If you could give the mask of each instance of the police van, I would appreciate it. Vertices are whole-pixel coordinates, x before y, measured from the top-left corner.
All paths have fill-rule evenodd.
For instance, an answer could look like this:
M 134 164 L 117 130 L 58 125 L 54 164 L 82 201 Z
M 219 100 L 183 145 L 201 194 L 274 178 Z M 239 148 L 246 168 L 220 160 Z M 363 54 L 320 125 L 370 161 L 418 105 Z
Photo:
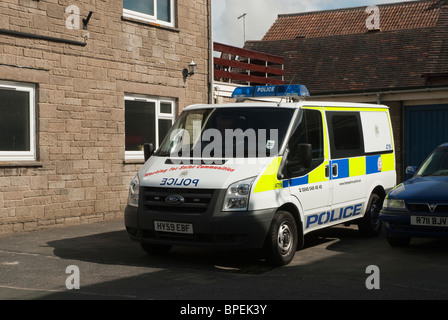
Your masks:
M 167 254 L 173 246 L 197 246 L 219 248 L 262 248 L 269 262 L 278 266 L 289 264 L 297 251 L 304 246 L 304 236 L 311 232 L 340 224 L 357 224 L 361 233 L 367 236 L 376 236 L 383 229 L 379 215 L 385 195 L 396 185 L 394 142 L 389 110 L 387 106 L 353 103 L 311 102 L 304 100 L 310 94 L 303 85 L 240 87 L 235 90 L 233 97 L 239 99 L 274 96 L 275 102 L 251 102 L 216 105 L 196 105 L 188 107 L 183 111 L 158 149 L 147 147 L 145 155 L 147 161 L 130 184 L 128 203 L 125 212 L 125 225 L 131 239 L 139 242 L 145 251 L 155 254 Z

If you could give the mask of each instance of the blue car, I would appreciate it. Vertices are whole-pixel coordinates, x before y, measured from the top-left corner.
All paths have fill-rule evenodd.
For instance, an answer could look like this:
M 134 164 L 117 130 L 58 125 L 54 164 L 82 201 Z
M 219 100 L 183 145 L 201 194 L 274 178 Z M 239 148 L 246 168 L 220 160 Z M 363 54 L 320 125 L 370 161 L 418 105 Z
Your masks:
M 433 151 L 420 168 L 410 167 L 406 170 L 407 174 L 414 174 L 413 178 L 399 185 L 389 193 L 384 202 L 380 217 L 384 224 L 388 242 L 392 246 L 408 246 L 413 237 L 427 238 L 448 237 L 448 143 L 445 143 Z

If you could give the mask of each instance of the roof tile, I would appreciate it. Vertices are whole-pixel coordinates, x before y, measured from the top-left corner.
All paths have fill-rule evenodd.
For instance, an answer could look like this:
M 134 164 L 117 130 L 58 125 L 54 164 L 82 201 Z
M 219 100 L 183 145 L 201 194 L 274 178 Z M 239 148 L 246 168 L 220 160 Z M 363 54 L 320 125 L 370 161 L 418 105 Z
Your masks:
M 366 13 L 366 7 L 356 7 L 329 11 L 309 12 L 305 13 L 293 14 L 279 15 L 278 18 L 266 34 L 262 40 L 266 41 L 292 39 L 299 37 L 313 38 L 337 35 L 364 33 L 367 32 L 366 21 L 372 13 Z M 381 31 L 388 31 L 428 27 L 432 27 L 436 25 L 439 17 L 440 9 L 440 0 L 429 0 L 425 1 L 415 1 L 381 5 L 378 6 L 380 10 L 380 25 Z
M 312 94 L 320 94 L 355 91 L 362 92 L 381 90 L 424 87 L 431 83 L 438 84 L 448 81 L 448 0 L 426 0 L 420 1 L 404 2 L 379 6 L 381 15 L 381 32 L 366 32 L 366 18 L 365 7 L 290 15 L 281 15 L 268 32 L 262 41 L 250 41 L 245 44 L 247 49 L 283 56 L 285 60 L 285 81 L 292 81 L 306 84 Z

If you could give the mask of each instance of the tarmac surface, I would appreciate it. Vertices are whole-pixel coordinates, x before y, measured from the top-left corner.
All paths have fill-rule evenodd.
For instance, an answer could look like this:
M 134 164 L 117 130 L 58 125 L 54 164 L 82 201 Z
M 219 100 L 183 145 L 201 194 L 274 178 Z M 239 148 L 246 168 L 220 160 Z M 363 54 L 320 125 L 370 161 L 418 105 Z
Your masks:
M 284 268 L 274 268 L 266 264 L 258 251 L 220 251 L 205 249 L 176 247 L 167 257 L 156 257 L 146 254 L 139 245 L 129 239 L 122 220 L 114 220 L 94 224 L 52 229 L 6 236 L 0 236 L 0 300 L 67 300 L 148 300 L 211 301 L 328 300 L 444 300 L 448 298 L 448 240 L 417 239 L 407 248 L 391 248 L 382 233 L 378 238 L 362 238 L 355 227 L 335 227 L 306 237 L 306 247 L 297 253 L 292 263 Z M 371 276 L 375 276 L 376 289 L 369 290 L 367 284 Z M 368 270 L 368 266 L 376 266 L 377 273 Z M 74 265 L 78 271 L 71 269 L 66 269 Z M 79 289 L 75 288 L 79 279 Z

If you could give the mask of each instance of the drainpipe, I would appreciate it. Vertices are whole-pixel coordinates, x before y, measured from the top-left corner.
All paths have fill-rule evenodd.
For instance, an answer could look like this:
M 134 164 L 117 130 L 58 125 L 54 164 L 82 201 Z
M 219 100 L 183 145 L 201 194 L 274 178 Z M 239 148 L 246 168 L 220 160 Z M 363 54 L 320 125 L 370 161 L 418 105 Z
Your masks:
M 87 42 L 83 42 L 66 39 L 59 38 L 34 34 L 17 31 L 2 29 L 0 29 L 0 34 L 25 38 L 29 38 L 33 39 L 44 40 L 52 42 L 63 43 L 72 45 L 81 46 L 83 47 L 87 45 Z
M 212 6 L 213 2 L 212 0 L 208 0 L 207 2 L 208 4 L 208 8 L 209 12 L 208 17 L 208 26 L 209 32 L 208 30 L 209 38 L 209 81 L 208 85 L 209 99 L 209 104 L 214 104 L 214 65 L 213 56 L 214 48 L 213 25 L 213 8 Z
M 381 97 L 381 93 L 377 93 L 377 104 L 380 105 L 382 104 Z

